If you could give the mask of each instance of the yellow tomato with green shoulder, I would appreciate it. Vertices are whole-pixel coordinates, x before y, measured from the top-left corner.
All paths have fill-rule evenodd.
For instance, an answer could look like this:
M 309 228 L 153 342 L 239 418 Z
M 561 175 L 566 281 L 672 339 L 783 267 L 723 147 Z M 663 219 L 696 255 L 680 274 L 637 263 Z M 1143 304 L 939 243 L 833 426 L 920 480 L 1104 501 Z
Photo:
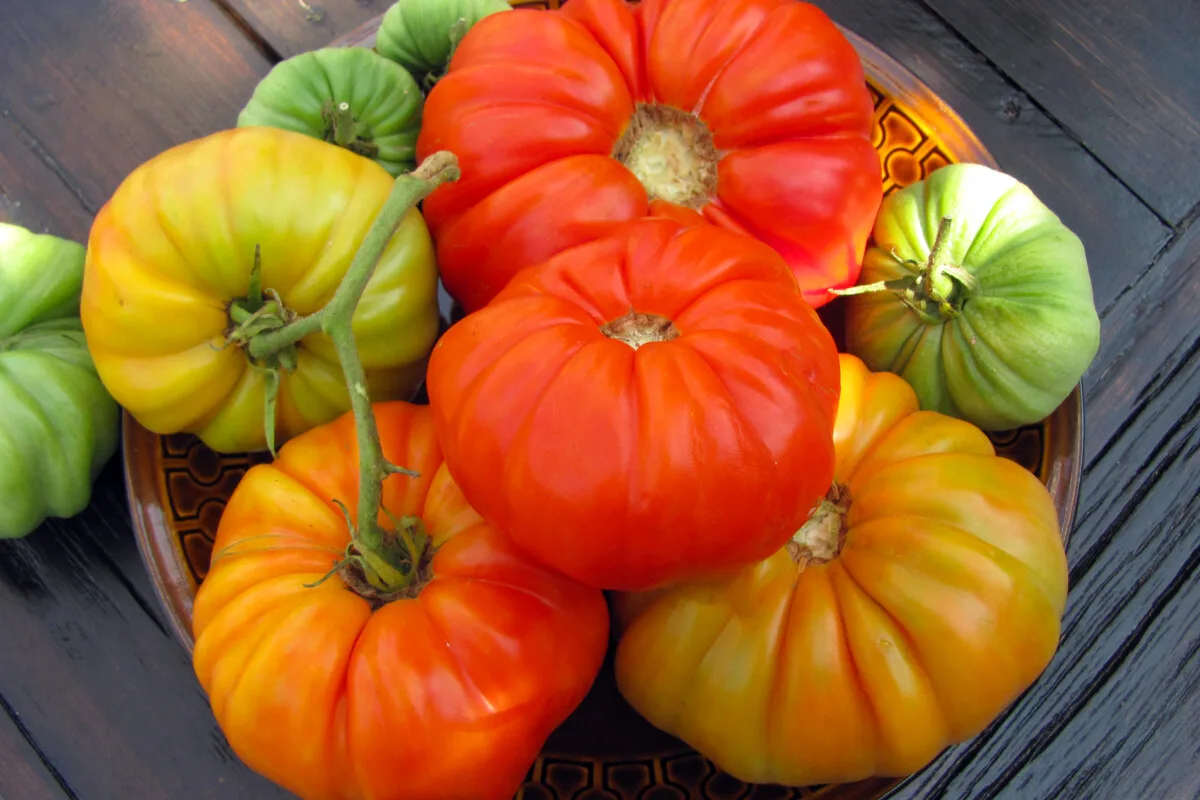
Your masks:
M 997 454 L 984 432 L 964 421 L 919 408 L 914 390 L 896 374 L 870 372 L 857 357 L 841 354 L 841 393 L 834 431 L 836 466 L 831 490 L 796 537 L 768 559 L 714 581 L 676 585 L 652 592 L 615 597 L 620 636 L 615 663 L 619 689 L 631 705 L 653 724 L 681 739 L 743 781 L 798 786 L 911 774 L 927 765 L 943 748 L 975 736 L 1040 675 L 1056 651 L 1067 592 L 1067 564 L 1054 502 L 1037 476 Z
M 193 433 L 217 452 L 256 451 L 267 446 L 265 416 L 270 389 L 275 388 L 274 437 L 281 442 L 349 411 L 349 395 L 332 340 L 319 329 L 268 360 L 251 357 L 241 334 L 254 334 L 319 311 L 331 299 L 392 188 L 394 180 L 383 167 L 353 152 L 296 132 L 266 127 L 246 127 L 223 131 L 173 147 L 138 167 L 124 180 L 97 216 L 89 236 L 81 303 L 82 324 L 98 374 L 113 397 L 145 427 L 158 434 Z M 422 383 L 427 358 L 438 333 L 437 270 L 432 241 L 422 215 L 414 208 L 401 219 L 356 308 L 352 324 L 372 401 L 409 400 Z

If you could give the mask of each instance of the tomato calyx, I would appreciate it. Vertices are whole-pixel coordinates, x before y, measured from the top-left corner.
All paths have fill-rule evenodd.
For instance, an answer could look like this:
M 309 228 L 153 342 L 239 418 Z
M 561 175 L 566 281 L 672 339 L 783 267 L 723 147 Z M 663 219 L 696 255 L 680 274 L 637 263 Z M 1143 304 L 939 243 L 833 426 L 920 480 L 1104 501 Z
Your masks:
M 966 302 L 979 291 L 979 280 L 967 270 L 946 260 L 947 239 L 953 218 L 946 216 L 939 221 L 938 230 L 927 261 L 922 263 L 914 259 L 901 259 L 893 248 L 891 255 L 896 261 L 909 269 L 911 274 L 894 279 L 837 290 L 830 290 L 834 295 L 847 296 L 890 290 L 911 310 L 926 323 L 932 325 L 941 324 L 959 316 Z
M 373 135 L 370 127 L 355 118 L 349 104 L 343 101 L 334 105 L 332 101 L 327 101 L 322 108 L 322 117 L 325 124 L 324 141 L 343 147 L 359 155 L 369 158 L 375 158 L 379 152 L 379 147 L 373 140 Z
M 432 546 L 422 520 L 415 516 L 407 516 L 397 519 L 388 509 L 383 510 L 394 527 L 390 530 L 383 530 L 383 540 L 378 550 L 360 549 L 355 540 L 348 544 L 344 555 L 325 576 L 305 587 L 314 589 L 336 574 L 346 586 L 368 602 L 374 611 L 395 600 L 416 598 L 432 578 L 432 561 L 436 548 Z M 353 538 L 354 529 L 348 510 L 340 501 L 334 501 L 342 511 Z
M 834 482 L 827 494 L 818 504 L 806 522 L 785 546 L 788 553 L 801 570 L 811 565 L 821 565 L 836 559 L 844 546 L 847 530 L 845 519 L 850 507 L 849 488 Z
M 646 190 L 651 201 L 662 200 L 693 210 L 703 207 L 716 195 L 718 179 L 717 165 L 722 156 L 715 146 L 711 131 L 699 117 L 672 106 L 640 103 L 637 107 L 624 132 L 613 148 L 612 157 L 628 168 L 638 179 Z
M 663 316 L 631 310 L 626 314 L 599 327 L 601 333 L 608 337 L 625 343 L 635 351 L 646 343 L 671 341 L 681 334 L 671 320 Z

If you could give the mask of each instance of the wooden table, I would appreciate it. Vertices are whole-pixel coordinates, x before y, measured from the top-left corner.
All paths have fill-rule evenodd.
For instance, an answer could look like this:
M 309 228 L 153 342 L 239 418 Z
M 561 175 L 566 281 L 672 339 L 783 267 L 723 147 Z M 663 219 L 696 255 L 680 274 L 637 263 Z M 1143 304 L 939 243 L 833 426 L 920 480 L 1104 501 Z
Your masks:
M 817 0 L 834 19 L 873 41 L 916 73 L 964 118 L 1008 171 L 1028 184 L 1084 239 L 1104 331 L 1100 353 L 1084 380 L 1086 445 L 1082 495 L 1069 551 L 1071 590 L 1060 651 L 1036 685 L 980 737 L 950 750 L 898 793 L 903 797 L 1200 798 L 1200 321 L 1200 74 L 1194 53 L 1200 2 L 1183 0 Z M 0 543 L 0 796 L 6 800 L 268 798 L 287 796 L 240 764 L 224 742 L 183 651 L 169 635 L 135 546 L 118 456 L 104 472 L 89 510 L 74 520 L 49 522 L 25 540 Z M 279 59 L 323 45 L 385 10 L 390 0 L 0 0 L 0 218 L 85 242 L 92 216 L 130 169 L 174 144 L 230 126 L 257 81 Z

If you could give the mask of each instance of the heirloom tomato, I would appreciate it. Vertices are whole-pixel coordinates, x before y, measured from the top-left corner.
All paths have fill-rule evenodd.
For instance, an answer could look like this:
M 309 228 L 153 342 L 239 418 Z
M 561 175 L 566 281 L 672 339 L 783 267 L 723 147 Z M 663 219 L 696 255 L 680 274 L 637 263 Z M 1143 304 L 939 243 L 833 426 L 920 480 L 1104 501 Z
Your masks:
M 69 517 L 82 512 L 90 501 L 94 479 L 118 447 L 119 409 L 98 378 L 87 349 L 79 317 L 79 299 L 85 252 L 81 244 L 54 236 L 35 233 L 17 225 L 0 223 L 0 539 L 28 536 L 47 516 Z
M 249 297 L 254 263 L 260 261 L 262 294 L 282 302 L 284 317 L 315 313 L 330 300 L 392 188 L 394 180 L 382 167 L 349 151 L 299 133 L 267 127 L 247 127 L 224 131 L 172 148 L 132 171 L 97 215 L 90 234 L 82 298 L 82 323 L 100 376 L 113 396 L 145 427 L 159 434 L 191 432 L 219 453 L 265 448 L 264 399 L 272 370 L 250 360 L 246 350 L 228 341 L 235 320 L 254 316 Z M 373 400 L 409 399 L 422 382 L 426 359 L 438 332 L 437 273 L 429 231 L 416 209 L 409 212 L 389 243 L 356 308 L 352 324 Z M 279 371 L 275 435 L 280 441 L 329 420 L 350 409 L 349 395 L 332 341 L 320 331 L 302 339 Z
M 413 170 L 416 138 L 420 129 L 424 96 L 407 70 L 369 49 L 361 47 L 328 47 L 304 52 L 276 64 L 260 82 L 238 117 L 238 127 L 267 126 L 295 131 L 332 143 L 375 161 L 393 176 Z
M 428 536 L 433 556 L 422 559 L 417 582 L 398 595 L 379 595 L 348 567 L 329 573 L 351 542 L 339 500 L 355 523 L 360 470 L 354 417 L 350 414 L 300 435 L 281 448 L 277 461 L 252 467 L 237 486 L 220 520 L 211 567 L 196 595 L 194 668 L 232 750 L 250 767 L 306 800 L 512 800 L 550 732 L 573 711 L 589 690 L 603 660 L 608 640 L 608 615 L 602 594 L 535 563 L 471 511 L 443 465 L 429 407 L 399 401 L 374 405 L 383 453 L 390 461 L 418 472 L 418 478 L 392 474 L 384 483 L 380 524 L 389 529 L 388 513 L 412 536 Z
M 444 72 L 454 49 L 467 30 L 484 17 L 512 9 L 507 0 L 400 0 L 393 4 L 383 16 L 376 39 L 375 51 L 406 69 L 423 86 L 432 85 Z
M 939 168 L 924 180 L 892 194 L 883 204 L 864 263 L 862 293 L 846 297 L 847 350 L 862 358 L 871 369 L 894 371 L 913 385 L 923 408 L 962 418 L 986 430 L 1010 429 L 1044 419 L 1068 396 L 1093 360 L 1099 348 L 1100 327 L 1082 241 L 1024 185 L 1008 175 L 982 165 L 962 163 Z
M 696 218 L 757 238 L 775 248 L 793 270 L 807 300 L 817 306 L 829 300 L 828 288 L 853 285 L 882 192 L 882 167 L 870 141 L 873 106 L 857 51 L 819 8 L 796 0 L 645 0 L 635 5 L 616 0 L 571 0 L 558 11 L 518 9 L 484 18 L 470 30 L 453 56 L 447 75 L 428 94 L 418 156 L 445 149 L 459 155 L 463 179 L 432 194 L 424 208 L 436 241 L 446 289 L 470 312 L 493 297 L 518 269 L 606 233 L 620 222 L 646 215 L 652 203 L 694 210 Z
M 626 223 L 610 236 L 566 251 L 519 274 L 488 306 L 463 318 L 442 336 L 431 355 L 427 387 L 448 466 L 472 506 L 540 560 L 591 585 L 607 589 L 641 589 L 731 568 L 766 557 L 791 536 L 824 494 L 833 473 L 832 429 L 838 393 L 837 350 L 831 336 L 801 295 L 785 262 L 764 243 L 711 226 L 684 228 L 673 220 L 651 219 Z
M 801 785 L 855 781 L 872 776 L 901 776 L 921 769 L 944 748 L 977 734 L 1042 673 L 1056 650 L 1067 589 L 1067 565 L 1054 504 L 1045 486 L 1031 472 L 996 454 L 987 436 L 969 423 L 919 408 L 913 390 L 893 373 L 870 373 L 858 358 L 841 355 L 842 383 L 835 433 L 837 468 L 827 497 L 793 539 L 769 558 L 721 581 L 676 585 L 657 592 L 620 595 L 615 604 L 621 633 L 614 667 L 620 691 L 648 721 L 682 739 L 742 781 Z

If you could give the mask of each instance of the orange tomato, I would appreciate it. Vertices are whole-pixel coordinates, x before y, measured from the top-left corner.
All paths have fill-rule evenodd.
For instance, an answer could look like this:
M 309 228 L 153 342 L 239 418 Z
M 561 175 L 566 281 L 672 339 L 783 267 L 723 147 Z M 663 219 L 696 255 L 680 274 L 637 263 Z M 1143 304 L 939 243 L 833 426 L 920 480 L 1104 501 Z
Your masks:
M 1038 677 L 1056 650 L 1067 590 L 1067 565 L 1052 498 L 1033 474 L 996 454 L 986 435 L 966 422 L 919 409 L 913 390 L 895 374 L 869 372 L 857 357 L 841 355 L 841 393 L 835 429 L 836 469 L 830 494 L 793 541 L 766 560 L 719 581 L 679 585 L 650 593 L 620 595 L 616 601 L 622 632 L 615 661 L 619 690 L 650 722 L 682 739 L 744 781 L 804 785 L 908 774 L 922 768 L 945 747 L 976 735 Z
M 420 472 L 418 479 L 394 474 L 384 483 L 383 504 L 396 517 L 420 517 L 436 551 L 418 590 L 391 600 L 361 596 L 337 573 L 315 586 L 342 555 L 349 541 L 346 522 L 334 501 L 339 498 L 354 514 L 359 486 L 354 416 L 347 414 L 285 444 L 274 464 L 254 466 L 242 479 L 221 518 L 211 570 L 200 587 L 194 607 L 195 670 L 230 745 L 247 765 L 303 798 L 321 800 L 511 800 L 548 735 L 582 701 L 600 667 L 607 646 L 608 618 L 603 596 L 533 562 L 474 514 L 444 468 L 429 408 L 396 401 L 374 406 L 386 459 Z

